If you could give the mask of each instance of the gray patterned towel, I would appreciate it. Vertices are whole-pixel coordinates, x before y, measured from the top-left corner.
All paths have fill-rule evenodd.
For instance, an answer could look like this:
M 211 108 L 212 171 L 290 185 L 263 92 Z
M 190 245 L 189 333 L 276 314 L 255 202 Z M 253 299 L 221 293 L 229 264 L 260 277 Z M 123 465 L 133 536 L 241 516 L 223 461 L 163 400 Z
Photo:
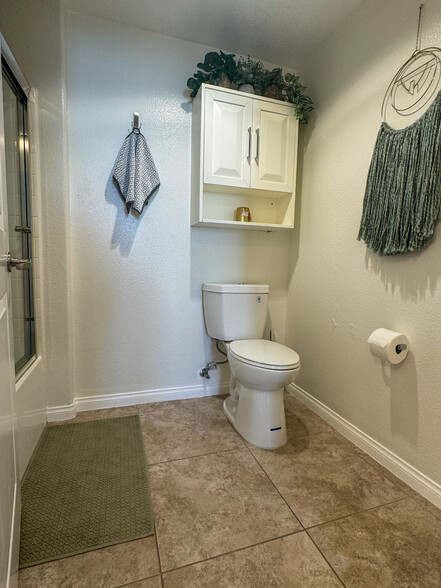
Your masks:
M 128 211 L 132 208 L 140 213 L 151 195 L 160 184 L 158 173 L 146 141 L 144 136 L 139 132 L 134 131 L 127 136 L 120 150 L 113 172 L 113 177 L 125 202 Z

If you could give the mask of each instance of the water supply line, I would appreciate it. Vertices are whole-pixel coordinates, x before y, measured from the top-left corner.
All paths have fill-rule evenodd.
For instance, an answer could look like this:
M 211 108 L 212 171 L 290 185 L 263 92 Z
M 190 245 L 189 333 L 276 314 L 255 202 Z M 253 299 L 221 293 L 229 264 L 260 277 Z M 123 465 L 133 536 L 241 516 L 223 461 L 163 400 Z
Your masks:
M 228 359 L 227 359 L 223 361 L 214 361 L 210 362 L 200 371 L 199 375 L 204 378 L 209 379 L 210 379 L 209 371 L 217 368 L 218 365 L 222 365 L 228 363 Z M 227 357 L 227 353 L 224 351 L 219 347 L 219 340 L 216 339 L 216 347 L 219 352 L 223 355 Z

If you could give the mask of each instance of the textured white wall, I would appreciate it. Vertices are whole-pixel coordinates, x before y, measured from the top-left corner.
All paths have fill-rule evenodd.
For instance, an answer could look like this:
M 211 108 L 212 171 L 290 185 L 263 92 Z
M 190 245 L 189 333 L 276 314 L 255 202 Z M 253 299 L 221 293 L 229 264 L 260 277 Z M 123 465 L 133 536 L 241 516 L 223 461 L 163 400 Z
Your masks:
M 196 0 L 164 0 L 160 2 L 152 0 L 64 0 L 68 6 L 78 11 L 146 29 L 172 37 L 230 49 L 237 53 L 249 54 L 290 67 L 296 67 L 299 59 L 307 55 L 312 47 L 316 47 L 361 0 L 320 0 L 297 2 L 290 0 L 278 0 L 275 8 L 270 0 L 223 0 L 215 2 Z
M 69 319 L 69 257 L 68 253 L 69 239 L 69 202 L 66 196 L 65 169 L 67 155 L 64 148 L 63 79 L 62 33 L 60 15 L 60 2 L 56 0 L 16 0 L 0 3 L 0 28 L 21 69 L 32 87 L 38 91 L 38 110 L 31 133 L 31 140 L 35 142 L 35 133 L 39 130 L 40 152 L 33 154 L 41 159 L 32 171 L 39 175 L 32 178 L 40 193 L 40 219 L 36 218 L 37 207 L 33 206 L 34 226 L 41 222 L 41 233 L 39 241 L 34 241 L 34 254 L 38 259 L 35 268 L 37 277 L 44 285 L 41 314 L 43 318 L 44 344 L 40 345 L 39 351 L 44 357 L 47 373 L 47 401 L 49 406 L 70 404 L 73 400 L 71 339 Z M 40 315 L 40 300 L 35 311 Z
M 69 369 L 70 361 L 67 311 L 66 232 L 66 202 L 64 202 L 62 93 L 60 19 L 59 5 L 58 1 L 36 2 L 26 0 L 0 3 L 0 29 L 30 85 L 40 93 L 32 91 L 29 103 L 31 166 L 30 184 L 33 237 L 34 309 L 38 359 L 16 384 L 16 407 L 19 427 L 18 450 L 20 474 L 23 475 L 45 425 L 47 400 L 45 364 L 52 368 L 47 379 L 49 403 L 53 397 L 61 404 L 69 404 L 73 398 L 71 373 Z M 44 149 L 38 148 L 40 138 Z M 47 259 L 47 265 L 43 266 L 43 258 Z
M 191 105 L 185 92 L 186 81 L 209 48 L 159 35 L 137 28 L 73 12 L 66 12 L 67 93 L 69 136 L 71 223 L 71 254 L 75 397 L 196 385 L 203 383 L 197 372 L 213 357 L 213 347 L 204 330 L 201 300 L 202 281 L 267 281 L 271 288 L 271 318 L 283 341 L 288 270 L 289 234 L 190 228 L 190 185 Z M 142 126 L 161 178 L 161 186 L 139 219 L 127 214 L 111 178 L 114 162 L 129 128 L 134 111 L 140 111 Z M 216 383 L 220 374 L 214 374 L 212 383 Z M 224 369 L 223 380 L 229 376 Z
M 441 482 L 440 448 L 441 444 L 441 320 L 441 241 L 439 229 L 428 250 L 400 257 L 382 258 L 370 252 L 357 238 L 367 172 L 380 122 L 380 107 L 385 90 L 396 71 L 414 50 L 419 0 L 388 1 L 370 0 L 363 3 L 304 64 L 304 75 L 316 103 L 315 115 L 303 138 L 306 146 L 303 169 L 302 194 L 299 204 L 300 232 L 295 234 L 292 246 L 292 269 L 287 310 L 287 343 L 300 353 L 302 368 L 296 383 L 355 425 L 436 481 Z M 371 355 L 366 341 L 371 332 L 380 326 L 407 333 L 412 350 L 404 364 L 397 366 L 384 365 Z M 422 46 L 441 45 L 441 1 L 428 0 L 424 6 Z

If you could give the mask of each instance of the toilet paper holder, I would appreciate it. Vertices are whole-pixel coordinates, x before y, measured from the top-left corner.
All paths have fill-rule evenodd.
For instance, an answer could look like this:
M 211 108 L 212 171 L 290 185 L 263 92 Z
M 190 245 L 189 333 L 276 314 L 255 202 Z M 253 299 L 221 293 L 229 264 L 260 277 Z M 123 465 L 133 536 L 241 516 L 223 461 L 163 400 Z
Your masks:
M 407 345 L 405 344 L 397 344 L 395 348 L 397 354 L 399 354 L 407 349 Z
M 403 362 L 406 358 L 409 352 L 410 347 L 408 337 L 402 333 L 401 333 L 384 328 L 379 328 L 373 331 L 368 340 L 371 353 L 376 356 L 393 364 L 398 364 Z

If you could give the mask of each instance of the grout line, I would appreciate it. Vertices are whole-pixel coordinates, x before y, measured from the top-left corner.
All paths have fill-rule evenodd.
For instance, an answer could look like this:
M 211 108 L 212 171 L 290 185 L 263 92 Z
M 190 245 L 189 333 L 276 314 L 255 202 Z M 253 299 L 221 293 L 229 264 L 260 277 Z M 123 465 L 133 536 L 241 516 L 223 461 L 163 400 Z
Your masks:
M 304 529 L 299 529 L 299 530 L 282 535 L 278 537 L 274 537 L 266 540 L 248 545 L 219 554 L 212 556 L 174 568 L 172 568 L 163 572 L 165 574 L 186 568 L 191 567 L 195 565 L 218 559 L 227 555 L 239 552 L 271 542 L 288 537 L 292 535 L 295 535 L 301 532 L 304 532 Z
M 164 588 L 164 584 L 162 572 L 161 558 L 158 540 L 157 526 L 156 522 L 156 518 L 157 517 L 153 516 L 154 528 L 154 534 L 157 553 L 158 562 L 160 578 L 161 583 L 161 587 Z M 149 483 L 150 499 L 151 499 L 152 507 L 154 506 L 153 494 L 154 492 L 151 484 Z M 150 475 L 148 464 L 147 465 L 147 473 L 149 478 L 150 483 Z
M 304 528 L 307 532 L 312 529 L 319 527 L 345 519 L 356 515 L 365 513 L 382 507 L 390 505 L 410 499 L 412 497 L 406 496 L 407 497 L 392 500 L 388 502 L 364 509 L 345 515 L 310 526 Z
M 308 532 L 308 530 L 306 530 L 307 535 L 328 565 L 335 575 L 337 579 L 341 582 L 342 586 L 346 588 L 346 584 L 344 583 L 342 578 L 340 576 L 336 571 L 329 561 L 320 548 Z
M 249 452 L 268 479 L 279 495 L 292 513 L 301 526 L 302 530 L 306 530 L 305 526 L 303 524 L 281 493 L 269 475 L 257 459 L 249 447 L 247 447 L 247 448 Z
M 157 553 L 158 562 L 161 587 L 164 588 L 164 582 L 162 572 L 161 560 L 159 547 L 156 520 L 153 516 L 154 528 L 154 534 Z M 149 465 L 147 462 L 147 451 L 144 443 L 144 439 L 142 439 L 145 456 L 147 475 L 149 475 Z M 137 413 L 138 419 L 141 425 L 140 405 L 138 403 L 137 408 Z M 152 499 L 153 491 L 150 483 L 149 482 L 150 499 L 153 504 L 153 497 Z M 141 434 L 142 437 L 142 431 Z
M 303 528 L 307 531 L 310 529 L 333 522 L 358 514 L 372 510 L 378 508 L 382 506 L 386 506 L 400 501 L 409 499 L 413 499 L 411 495 L 409 495 L 404 491 L 405 496 L 401 498 L 397 498 L 387 502 L 379 504 L 375 506 L 360 510 L 356 511 L 352 513 L 319 523 L 315 525 L 308 526 L 304 525 L 299 517 L 293 509 L 292 509 L 278 489 L 265 469 L 260 463 L 257 458 L 248 446 L 247 447 L 251 454 L 265 473 L 272 483 L 280 495 L 285 501 L 288 505 L 290 509 L 299 521 Z M 402 490 L 395 484 L 394 484 L 400 492 Z M 367 465 L 371 465 L 367 461 L 363 460 Z M 389 482 L 393 484 L 392 480 L 388 480 Z M 358 452 L 355 452 L 357 455 L 358 457 Z
M 308 531 L 311 529 L 365 512 L 402 501 L 412 497 L 408 496 L 359 511 L 309 527 L 305 526 L 285 499 L 271 478 L 257 458 L 246 443 L 242 441 L 243 447 L 240 445 L 228 450 L 222 450 L 175 459 L 148 464 L 149 467 L 155 465 L 190 459 L 207 455 L 212 455 L 234 451 L 240 449 L 246 448 L 272 485 L 276 491 L 300 525 L 301 529 L 290 533 L 236 549 L 181 566 L 164 571 L 161 564 L 159 551 L 159 547 L 156 532 L 155 535 L 160 569 L 161 585 L 164 588 L 164 581 L 163 574 L 199 564 L 247 549 L 305 531 L 307 535 L 342 585 L 345 587 L 345 584 L 339 575 L 323 553 Z M 306 437 L 331 433 L 333 431 L 319 431 L 319 432 L 302 435 L 294 438 L 299 439 Z M 221 405 L 217 404 L 218 409 L 223 413 Z M 138 404 L 138 415 L 141 416 Z M 360 454 L 359 457 L 363 458 Z
M 337 578 L 341 582 L 342 586 L 346 588 L 346 585 L 343 580 L 326 557 L 319 546 L 309 532 L 309 530 L 359 514 L 402 501 L 409 498 L 404 498 L 396 500 L 347 515 L 309 527 L 305 528 L 299 519 L 302 529 L 256 543 L 255 543 L 226 552 L 174 568 L 164 571 L 161 564 L 159 548 L 156 530 L 156 521 L 155 524 L 155 534 L 154 534 L 157 550 L 160 573 L 141 579 L 129 584 L 122 585 L 118 588 L 123 588 L 130 587 L 130 585 L 143 580 L 152 578 L 160 575 L 161 581 L 161 586 L 164 588 L 164 582 L 163 575 L 175 571 L 220 558 L 231 554 L 239 552 L 287 537 L 301 532 L 305 532 Z M 251 454 L 277 491 L 280 494 L 277 488 L 254 456 L 250 450 Z M 282 495 L 280 495 L 291 511 L 297 517 L 292 509 L 286 502 Z
M 161 583 L 161 587 L 164 588 L 164 584 L 162 572 L 162 568 L 160 554 L 158 540 L 158 538 L 156 530 L 156 520 L 154 517 L 154 532 L 155 540 L 157 551 L 158 561 L 160 576 Z
M 239 440 L 242 441 L 243 445 L 239 445 L 233 448 L 227 449 L 221 449 L 217 451 L 187 456 L 180 458 L 173 459 L 156 462 L 148 463 L 148 467 L 158 465 L 176 462 L 181 461 L 187 459 L 191 459 L 211 455 L 215 455 L 217 454 L 231 452 L 237 450 L 243 450 L 246 446 L 241 439 Z
M 311 540 L 326 562 L 337 578 L 345 588 L 346 586 L 342 579 L 328 560 L 308 531 L 313 528 L 346 518 L 361 513 L 376 509 L 377 508 L 405 500 L 407 500 L 409 497 L 398 499 L 360 511 L 322 523 L 309 527 L 305 527 L 301 520 L 284 498 L 272 480 L 269 475 L 248 446 L 246 447 L 257 463 L 264 472 L 281 497 L 287 505 Z
M 158 577 L 161 574 L 157 573 L 159 574 L 155 574 L 152 576 L 148 576 L 132 582 L 126 583 L 128 584 L 119 585 L 116 587 L 114 588 L 129 588 L 132 586 L 136 585 L 141 582 L 143 582 L 146 580 Z

